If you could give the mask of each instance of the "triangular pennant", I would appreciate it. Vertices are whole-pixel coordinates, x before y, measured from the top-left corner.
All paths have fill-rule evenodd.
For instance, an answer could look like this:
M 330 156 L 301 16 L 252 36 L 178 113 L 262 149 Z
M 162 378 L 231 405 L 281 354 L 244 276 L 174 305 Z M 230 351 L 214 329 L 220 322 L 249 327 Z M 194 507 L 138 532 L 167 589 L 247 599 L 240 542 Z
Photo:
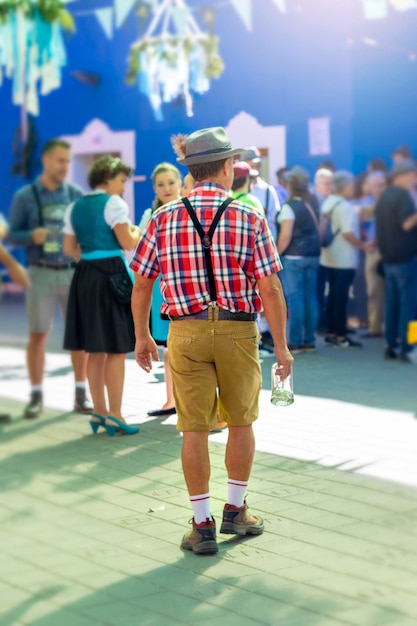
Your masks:
M 390 0 L 392 5 L 396 10 L 401 11 L 405 11 L 416 8 L 417 4 L 416 0 Z
M 282 13 L 286 13 L 287 9 L 286 4 L 286 0 L 272 0 L 275 5 L 276 5 L 278 9 L 280 9 Z
M 113 39 L 113 8 L 101 8 L 103 9 L 98 9 L 94 11 L 97 19 L 101 25 L 108 39 Z
M 231 0 L 231 3 L 239 15 L 248 30 L 252 30 L 252 0 Z
M 124 22 L 136 3 L 136 0 L 114 0 L 114 6 L 116 14 L 116 27 L 119 28 Z
M 364 13 L 365 19 L 382 19 L 386 17 L 388 13 L 388 0 L 363 0 L 364 6 Z

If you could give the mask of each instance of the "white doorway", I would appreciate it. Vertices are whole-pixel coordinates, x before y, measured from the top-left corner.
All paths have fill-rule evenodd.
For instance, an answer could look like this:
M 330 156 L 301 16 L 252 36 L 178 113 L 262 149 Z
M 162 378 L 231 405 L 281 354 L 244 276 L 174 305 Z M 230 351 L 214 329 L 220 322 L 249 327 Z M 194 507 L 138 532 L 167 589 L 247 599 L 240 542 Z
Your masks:
M 71 144 L 72 159 L 68 175 L 69 182 L 79 185 L 84 189 L 88 190 L 87 178 L 88 170 L 95 159 L 104 154 L 109 154 L 120 157 L 123 161 L 135 170 L 136 164 L 136 131 L 129 131 L 113 132 L 105 123 L 98 119 L 94 119 L 86 126 L 81 134 L 77 135 L 64 136 L 61 138 Z M 130 217 L 134 222 L 135 211 L 134 188 L 134 177 L 127 181 L 124 198 L 129 207 Z
M 252 116 L 245 112 L 241 112 L 231 120 L 226 128 L 226 131 L 234 147 L 245 149 L 255 145 L 260 151 L 263 158 L 261 174 L 264 179 L 274 186 L 276 185 L 276 178 L 275 173 L 277 169 L 286 165 L 286 126 L 263 126 Z

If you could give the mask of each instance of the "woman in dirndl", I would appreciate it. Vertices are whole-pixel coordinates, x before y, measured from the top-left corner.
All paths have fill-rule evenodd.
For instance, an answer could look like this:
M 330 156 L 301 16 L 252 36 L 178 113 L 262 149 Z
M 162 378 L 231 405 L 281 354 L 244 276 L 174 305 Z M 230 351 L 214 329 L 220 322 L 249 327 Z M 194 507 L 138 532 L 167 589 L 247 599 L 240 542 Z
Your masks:
M 64 343 L 64 348 L 68 350 L 84 350 L 89 354 L 87 374 L 94 407 L 90 422 L 94 434 L 103 426 L 111 437 L 116 433 L 133 434 L 139 432 L 139 427 L 126 424 L 121 412 L 126 353 L 133 351 L 135 344 L 134 329 L 130 303 L 130 297 L 133 283 L 123 251 L 135 249 L 140 236 L 140 229 L 130 223 L 129 209 L 122 197 L 127 179 L 132 175 L 132 169 L 118 158 L 104 155 L 93 163 L 88 176 L 89 187 L 93 190 L 68 207 L 64 219 L 64 253 L 79 260 L 70 289 Z M 107 388 L 108 404 L 105 394 Z

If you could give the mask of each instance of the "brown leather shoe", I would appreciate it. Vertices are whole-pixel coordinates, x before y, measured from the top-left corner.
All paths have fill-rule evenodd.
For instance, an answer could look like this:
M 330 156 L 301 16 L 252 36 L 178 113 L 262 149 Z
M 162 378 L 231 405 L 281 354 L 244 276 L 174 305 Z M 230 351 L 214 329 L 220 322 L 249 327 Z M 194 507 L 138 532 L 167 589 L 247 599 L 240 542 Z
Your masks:
M 94 409 L 93 405 L 89 399 L 86 390 L 82 388 L 76 388 L 75 392 L 74 407 L 74 411 L 83 414 L 91 414 Z
M 25 407 L 23 417 L 26 419 L 33 419 L 37 417 L 42 413 L 43 407 L 43 396 L 42 391 L 32 391 L 31 393 L 30 400 L 27 406 Z
M 263 533 L 264 529 L 264 521 L 260 516 L 252 515 L 248 510 L 248 506 L 246 500 L 241 508 L 239 508 L 229 504 L 225 504 L 223 514 L 223 518 L 220 532 L 224 534 L 251 535 L 259 535 Z
M 210 520 L 207 518 L 206 522 L 196 524 L 193 517 L 192 521 L 193 529 L 185 534 L 180 545 L 182 549 L 191 550 L 196 554 L 214 554 L 218 552 L 218 546 L 216 540 L 216 526 L 214 518 Z

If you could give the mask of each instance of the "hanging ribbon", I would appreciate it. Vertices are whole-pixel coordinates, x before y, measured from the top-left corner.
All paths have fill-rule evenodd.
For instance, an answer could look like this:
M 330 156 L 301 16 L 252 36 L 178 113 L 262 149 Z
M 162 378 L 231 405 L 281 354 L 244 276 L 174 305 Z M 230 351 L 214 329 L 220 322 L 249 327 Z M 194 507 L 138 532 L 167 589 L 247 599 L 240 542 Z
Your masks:
M 24 0 L 16 0 L 14 4 L 0 6 L 0 87 L 4 76 L 12 80 L 13 86 L 13 103 L 26 109 L 26 112 L 35 115 L 39 114 L 38 89 L 44 95 L 60 87 L 62 67 L 66 65 L 66 54 L 63 40 L 61 22 L 65 23 L 68 29 L 73 29 L 73 22 L 69 13 L 62 9 L 62 0 L 51 0 L 49 4 L 36 0 L 29 4 Z

